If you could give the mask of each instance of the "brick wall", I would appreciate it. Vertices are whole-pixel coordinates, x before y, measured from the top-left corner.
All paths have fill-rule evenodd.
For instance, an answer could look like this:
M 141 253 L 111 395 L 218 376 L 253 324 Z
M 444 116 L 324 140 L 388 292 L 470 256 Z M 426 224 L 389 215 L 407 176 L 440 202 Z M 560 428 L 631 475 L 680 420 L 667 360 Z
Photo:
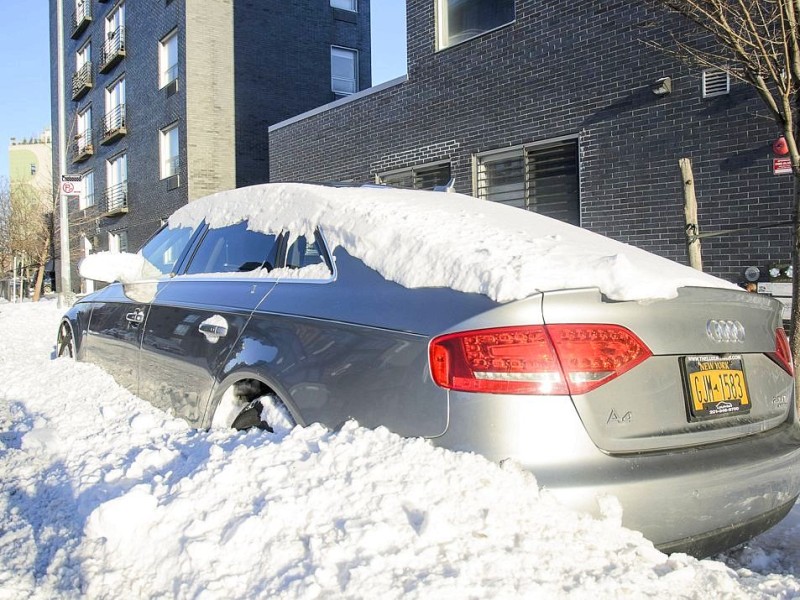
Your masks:
M 705 231 L 752 226 L 791 218 L 792 177 L 771 175 L 771 143 L 778 131 L 753 93 L 744 84 L 733 84 L 730 96 L 701 99 L 701 73 L 644 44 L 644 40 L 664 40 L 678 22 L 639 4 L 611 1 L 567 4 L 553 0 L 517 0 L 515 23 L 437 53 L 434 46 L 434 3 L 430 0 L 407 0 L 409 80 L 329 110 L 273 128 L 270 135 L 271 175 L 272 180 L 334 180 L 373 181 L 376 172 L 449 159 L 458 192 L 473 193 L 473 158 L 476 153 L 567 136 L 579 136 L 581 226 L 686 263 L 682 189 L 678 158 L 690 156 L 694 165 L 701 228 Z M 755 230 L 702 241 L 705 270 L 736 282 L 745 266 L 788 261 L 791 249 L 789 228 Z M 673 93 L 664 97 L 654 96 L 649 84 L 666 75 L 672 78 Z

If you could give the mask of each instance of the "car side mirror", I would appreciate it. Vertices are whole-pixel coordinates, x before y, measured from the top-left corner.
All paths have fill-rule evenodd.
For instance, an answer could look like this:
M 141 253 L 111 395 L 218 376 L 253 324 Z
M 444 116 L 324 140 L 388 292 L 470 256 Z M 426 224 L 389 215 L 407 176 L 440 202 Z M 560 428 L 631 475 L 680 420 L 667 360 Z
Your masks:
M 80 263 L 78 269 L 81 277 L 107 283 L 118 282 L 125 284 L 136 283 L 160 278 L 164 274 L 141 255 L 122 252 L 99 252 L 85 257 Z

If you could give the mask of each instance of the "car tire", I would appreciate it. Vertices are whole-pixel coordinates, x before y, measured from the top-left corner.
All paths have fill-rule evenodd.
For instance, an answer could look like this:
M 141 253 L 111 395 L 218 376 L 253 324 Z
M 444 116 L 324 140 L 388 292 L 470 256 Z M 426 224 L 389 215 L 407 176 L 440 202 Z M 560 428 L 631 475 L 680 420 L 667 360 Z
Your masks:
M 286 434 L 297 424 L 291 414 L 282 401 L 262 384 L 252 379 L 232 386 L 224 393 L 216 407 L 212 421 L 212 427 L 232 428 L 238 430 L 260 429 L 273 433 Z M 260 390 L 261 394 L 252 393 L 256 390 Z

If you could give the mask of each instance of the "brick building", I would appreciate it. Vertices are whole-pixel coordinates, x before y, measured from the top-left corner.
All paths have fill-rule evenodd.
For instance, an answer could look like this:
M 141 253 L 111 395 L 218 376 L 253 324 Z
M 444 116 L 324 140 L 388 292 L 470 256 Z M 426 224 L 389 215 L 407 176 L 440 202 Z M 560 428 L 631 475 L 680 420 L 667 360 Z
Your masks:
M 270 128 L 271 177 L 272 181 L 333 179 L 427 187 L 455 178 L 455 190 L 541 212 L 686 263 L 682 184 L 678 161 L 683 157 L 692 158 L 702 231 L 741 229 L 738 233 L 702 240 L 705 271 L 739 282 L 745 268 L 789 261 L 791 247 L 789 227 L 755 228 L 788 220 L 791 214 L 792 176 L 772 174 L 771 142 L 780 134 L 748 86 L 731 81 L 723 71 L 696 71 L 644 42 L 669 42 L 669 32 L 682 23 L 647 4 L 607 0 L 573 3 L 552 0 L 407 0 L 408 76 L 279 123 Z
M 78 206 L 70 206 L 70 243 L 73 266 L 84 253 L 108 249 L 137 249 L 170 213 L 188 201 L 221 190 L 268 181 L 268 127 L 278 121 L 370 86 L 369 0 L 303 0 L 288 4 L 274 0 L 135 0 L 50 0 L 55 176 L 58 181 L 62 171 L 83 176 L 85 194 Z M 59 6 L 63 17 L 64 132 L 60 131 L 58 98 Z M 59 142 L 62 132 L 66 139 L 65 168 L 60 168 Z

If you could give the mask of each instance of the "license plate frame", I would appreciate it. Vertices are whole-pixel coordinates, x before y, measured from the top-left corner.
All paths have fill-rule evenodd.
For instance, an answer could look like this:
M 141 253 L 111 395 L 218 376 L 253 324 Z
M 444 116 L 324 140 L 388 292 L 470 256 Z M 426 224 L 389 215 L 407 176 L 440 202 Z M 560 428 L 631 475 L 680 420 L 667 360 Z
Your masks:
M 681 362 L 687 414 L 690 421 L 708 420 L 748 414 L 752 406 L 742 355 L 700 355 L 683 357 Z

